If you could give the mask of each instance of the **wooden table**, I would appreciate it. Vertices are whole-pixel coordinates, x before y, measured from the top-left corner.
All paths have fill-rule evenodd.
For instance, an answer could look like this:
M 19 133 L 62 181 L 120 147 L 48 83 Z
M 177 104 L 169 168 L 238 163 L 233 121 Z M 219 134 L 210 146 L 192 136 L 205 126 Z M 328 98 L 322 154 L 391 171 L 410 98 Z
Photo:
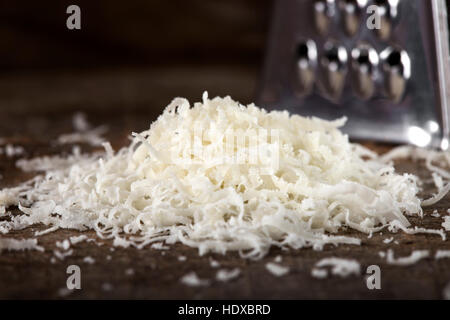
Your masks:
M 50 264 L 56 242 L 80 233 L 68 230 L 61 230 L 39 238 L 39 243 L 47 249 L 44 253 L 34 251 L 18 252 L 1 252 L 0 257 L 0 298 L 61 298 L 58 291 L 66 286 L 66 267 L 72 264 L 81 266 L 82 288 L 65 297 L 87 299 L 95 298 L 170 299 L 176 298 L 213 299 L 219 298 L 290 299 L 310 298 L 317 299 L 331 298 L 342 299 L 442 298 L 443 289 L 450 280 L 450 259 L 436 260 L 428 258 L 408 267 L 387 265 L 378 253 L 392 247 L 397 256 L 408 256 L 412 250 L 429 249 L 432 257 L 436 249 L 450 249 L 450 244 L 436 235 L 377 234 L 370 238 L 353 231 L 343 233 L 362 239 L 362 246 L 341 245 L 337 247 L 327 246 L 322 252 L 309 249 L 282 251 L 274 248 L 262 261 L 244 260 L 232 253 L 225 256 L 214 254 L 200 257 L 195 249 L 178 244 L 164 251 L 147 248 L 143 250 L 116 248 L 113 252 L 111 243 L 106 241 L 102 246 L 85 242 L 75 245 L 73 255 Z M 211 68 L 201 67 L 138 70 L 126 69 L 108 71 L 6 75 L 0 78 L 0 118 L 2 122 L 0 133 L 7 141 L 25 148 L 27 157 L 67 152 L 70 148 L 61 148 L 51 143 L 59 134 L 71 132 L 71 118 L 74 111 L 85 110 L 95 125 L 106 124 L 110 127 L 107 136 L 115 148 L 127 145 L 129 132 L 146 129 L 173 96 L 185 96 L 199 101 L 203 89 L 208 89 L 211 96 L 228 93 L 244 102 L 250 102 L 254 93 L 257 68 L 215 66 Z M 322 281 L 311 276 L 311 269 L 319 259 L 331 256 L 356 259 L 362 264 L 362 275 L 345 278 L 331 277 Z M 179 278 L 193 270 L 202 278 L 214 279 L 217 269 L 210 267 L 210 258 L 219 262 L 222 268 L 241 268 L 241 276 L 227 283 L 212 282 L 210 286 L 198 288 L 188 287 L 180 283 Z M 14 168 L 15 158 L 0 156 L 0 187 L 11 186 L 32 176 Z M 429 216 L 435 208 L 444 215 L 450 204 L 448 197 L 436 205 L 426 209 L 424 219 L 413 218 L 409 220 L 429 228 L 440 228 L 443 219 Z M 366 267 L 375 263 L 381 267 L 381 290 L 367 290 L 365 275 Z M 275 277 L 265 269 L 265 264 L 278 255 L 283 257 L 282 265 L 290 266 L 290 273 L 280 278 Z M 398 168 L 423 175 L 425 170 L 419 165 L 405 160 Z M 37 226 L 21 231 L 10 232 L 7 237 L 28 238 L 33 236 L 33 231 L 45 228 Z M 398 243 L 385 244 L 382 240 L 393 236 Z M 87 255 L 95 258 L 94 265 L 82 261 Z M 389 147 L 370 144 L 377 150 L 385 150 Z M 187 261 L 177 261 L 180 255 L 187 256 Z M 130 267 L 134 270 L 133 276 L 125 273 Z M 84 232 L 88 237 L 95 237 L 94 232 Z M 91 150 L 85 145 L 83 150 Z

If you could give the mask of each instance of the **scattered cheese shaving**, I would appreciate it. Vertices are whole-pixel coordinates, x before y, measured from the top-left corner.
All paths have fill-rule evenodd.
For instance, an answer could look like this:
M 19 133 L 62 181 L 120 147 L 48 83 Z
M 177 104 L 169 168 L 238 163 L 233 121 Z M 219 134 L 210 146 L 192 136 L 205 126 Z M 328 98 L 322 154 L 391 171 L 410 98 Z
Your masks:
M 109 291 L 113 290 L 113 288 L 112 284 L 108 283 L 103 283 L 101 287 L 102 290 L 105 291 Z
M 213 269 L 214 268 L 220 267 L 220 263 L 215 260 L 211 259 L 210 261 L 210 265 Z
M 53 251 L 55 258 L 56 256 L 59 260 L 63 260 L 67 257 L 72 255 L 73 253 L 73 249 L 70 249 L 70 250 L 62 252 L 60 252 L 59 250 L 55 250 Z
M 66 158 L 54 156 L 18 161 L 17 165 L 24 170 L 44 173 L 18 186 L 0 191 L 0 207 L 18 206 L 23 215 L 11 216 L 11 221 L 0 221 L 0 231 L 5 232 L 41 223 L 50 226 L 49 232 L 63 227 L 82 231 L 93 228 L 101 239 L 112 239 L 115 246 L 142 248 L 153 243 L 181 243 L 198 249 L 200 253 L 238 251 L 243 258 L 261 259 L 274 246 L 297 249 L 310 246 L 319 251 L 326 244 L 361 244 L 361 239 L 334 234 L 346 227 L 370 234 L 388 227 L 409 233 L 428 232 L 445 236 L 441 230 L 412 229 L 406 215 L 423 216 L 421 205 L 432 204 L 442 198 L 449 187 L 450 174 L 434 166 L 427 153 L 427 166 L 437 175 L 443 177 L 441 190 L 430 199 L 422 201 L 417 197 L 419 179 L 412 174 L 397 174 L 389 160 L 403 156 L 412 156 L 414 149 L 398 149 L 380 157 L 362 146 L 350 143 L 348 137 L 339 130 L 346 120 L 329 121 L 292 115 L 285 111 L 268 112 L 253 105 L 243 106 L 229 97 L 209 99 L 205 92 L 202 103 L 190 105 L 187 99 L 175 98 L 147 131 L 136 133 L 130 145 L 115 153 L 109 143 L 102 143 L 106 151 L 83 156 L 78 147 Z M 59 139 L 64 143 L 79 142 L 91 133 L 100 134 L 100 129 L 90 129 L 82 119 L 74 119 L 74 126 L 79 132 Z M 103 142 L 90 136 L 86 141 Z
M 444 219 L 444 223 L 443 221 L 442 226 L 446 231 L 450 231 L 450 216 L 446 216 L 442 219 Z
M 36 250 L 42 252 L 44 251 L 44 248 L 38 245 L 38 243 L 37 239 L 23 239 L 19 240 L 10 238 L 0 238 L 0 254 L 3 250 L 8 251 L 17 251 L 32 250 Z
M 356 275 L 360 275 L 360 264 L 355 260 L 346 259 L 334 257 L 325 258 L 317 262 L 312 272 L 313 276 L 316 275 L 316 276 L 322 274 L 316 270 L 325 270 L 324 267 L 331 267 L 331 274 L 342 277 L 347 277 L 353 274 Z
M 204 279 L 200 279 L 195 272 L 191 272 L 185 275 L 181 278 L 181 282 L 186 285 L 189 286 L 196 287 L 201 286 L 205 286 L 209 285 L 209 280 Z
M 87 240 L 87 236 L 85 235 L 81 235 L 79 236 L 74 236 L 70 237 L 70 241 L 72 244 L 73 245 L 77 244 L 86 240 Z
M 83 259 L 83 262 L 90 264 L 94 264 L 95 263 L 95 259 L 91 258 L 93 257 L 87 256 Z
M 167 250 L 170 248 L 168 247 L 163 245 L 162 243 L 158 242 L 159 243 L 155 243 L 151 245 L 151 248 L 159 250 Z
M 25 150 L 22 146 L 15 146 L 11 144 L 7 144 L 4 148 L 0 147 L 0 155 L 4 154 L 9 158 L 16 157 L 24 154 Z
M 278 264 L 270 262 L 266 264 L 266 269 L 274 275 L 278 277 L 283 276 L 289 272 L 289 267 L 282 266 Z
M 125 275 L 130 276 L 134 275 L 135 273 L 134 269 L 133 268 L 129 268 L 125 270 Z
M 431 216 L 436 217 L 440 217 L 440 215 L 437 210 L 434 210 L 432 214 L 431 215 Z
M 321 269 L 313 268 L 311 271 L 311 273 L 312 277 L 320 279 L 323 279 L 328 277 L 328 271 L 325 269 Z
M 443 299 L 448 300 L 450 300 L 450 282 L 449 282 L 444 289 L 443 294 Z
M 281 255 L 277 255 L 274 259 L 274 262 L 278 263 L 282 262 L 282 256 Z
M 435 259 L 437 259 L 450 258 L 450 250 L 437 250 L 435 254 Z
M 400 266 L 407 266 L 412 265 L 416 263 L 420 260 L 425 258 L 429 256 L 429 251 L 427 250 L 417 250 L 412 252 L 410 256 L 398 258 L 396 260 L 394 257 L 394 253 L 392 249 L 387 250 L 387 263 L 390 264 Z
M 62 241 L 57 241 L 56 243 L 56 247 L 60 248 L 64 250 L 68 250 L 70 247 L 70 243 L 68 239 L 66 239 Z

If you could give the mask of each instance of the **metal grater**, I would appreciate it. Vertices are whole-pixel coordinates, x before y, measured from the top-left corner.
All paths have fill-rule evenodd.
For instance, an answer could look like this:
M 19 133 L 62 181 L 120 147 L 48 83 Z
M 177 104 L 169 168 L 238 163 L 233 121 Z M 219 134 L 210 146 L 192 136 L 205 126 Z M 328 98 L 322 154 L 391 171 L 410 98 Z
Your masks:
M 275 2 L 274 13 L 262 80 L 257 100 L 260 105 L 268 109 L 283 109 L 287 106 L 291 112 L 333 120 L 346 115 L 349 120 L 343 130 L 355 139 L 365 139 L 399 143 L 409 143 L 424 147 L 429 146 L 448 149 L 450 135 L 449 84 L 450 75 L 447 13 L 445 0 L 280 0 Z

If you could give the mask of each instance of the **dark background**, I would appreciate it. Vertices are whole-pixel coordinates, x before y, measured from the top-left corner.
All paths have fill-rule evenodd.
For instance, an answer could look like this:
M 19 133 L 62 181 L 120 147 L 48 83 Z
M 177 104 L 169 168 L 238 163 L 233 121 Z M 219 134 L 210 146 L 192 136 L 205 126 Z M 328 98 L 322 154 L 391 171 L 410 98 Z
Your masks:
M 183 96 L 196 101 L 200 100 L 203 90 L 209 90 L 210 96 L 221 95 L 230 95 L 245 103 L 253 102 L 263 56 L 270 18 L 271 0 L 172 0 L 92 1 L 86 0 L 64 1 L 0 1 L 0 37 L 2 44 L 0 51 L 0 114 L 7 112 L 9 116 L 36 113 L 41 114 L 63 110 L 86 110 L 92 112 L 106 109 L 121 112 L 134 112 L 151 109 L 153 115 L 158 113 L 176 96 Z M 66 9 L 71 3 L 81 7 L 81 30 L 69 30 L 66 26 Z

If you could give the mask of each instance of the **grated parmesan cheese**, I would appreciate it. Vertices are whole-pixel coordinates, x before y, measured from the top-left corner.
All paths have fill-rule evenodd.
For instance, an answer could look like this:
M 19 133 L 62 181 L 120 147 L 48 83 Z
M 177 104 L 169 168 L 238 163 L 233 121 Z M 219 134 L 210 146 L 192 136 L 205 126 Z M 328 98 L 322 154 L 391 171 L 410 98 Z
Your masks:
M 93 229 L 101 239 L 113 239 L 114 246 L 141 248 L 154 243 L 181 243 L 198 249 L 199 253 L 238 251 L 242 257 L 258 259 L 264 256 L 272 246 L 297 249 L 307 247 L 319 250 L 326 244 L 360 244 L 361 240 L 352 237 L 335 235 L 341 229 L 350 228 L 369 234 L 387 227 L 409 233 L 430 232 L 446 237 L 442 230 L 411 229 L 407 215 L 423 216 L 421 205 L 429 205 L 441 199 L 450 185 L 450 174 L 434 166 L 427 152 L 428 167 L 443 179 L 434 178 L 442 186 L 436 196 L 422 202 L 417 196 L 419 179 L 412 174 L 397 174 L 389 160 L 403 156 L 409 156 L 415 152 L 409 148 L 397 149 L 381 157 L 359 145 L 350 143 L 347 136 L 339 130 L 346 120 L 327 121 L 316 118 L 307 118 L 279 111 L 268 112 L 253 105 L 243 106 L 229 97 L 209 99 L 205 92 L 202 102 L 191 106 L 186 99 L 175 98 L 147 131 L 133 134 L 134 138 L 129 146 L 114 152 L 110 144 L 101 142 L 106 151 L 85 155 L 75 146 L 72 154 L 65 158 L 54 156 L 17 161 L 17 165 L 25 171 L 39 171 L 44 173 L 18 186 L 0 191 L 0 212 L 15 204 L 23 214 L 11 217 L 11 221 L 0 221 L 2 233 L 42 223 L 49 226 L 48 232 L 63 228 L 81 230 Z M 79 119 L 73 121 L 78 134 L 99 133 Z M 59 139 L 64 143 L 81 142 L 75 135 Z
M 70 243 L 68 239 L 66 239 L 60 242 L 61 241 L 58 241 L 56 243 L 56 247 L 60 248 L 66 251 L 70 248 Z
M 392 236 L 391 238 L 387 238 L 383 240 L 383 243 L 387 244 L 391 243 L 394 239 Z
M 59 260 L 63 260 L 67 257 L 72 255 L 73 253 L 73 249 L 70 249 L 70 250 L 62 252 L 61 252 L 58 250 L 54 250 L 53 252 L 54 256 L 58 258 Z
M 125 275 L 129 276 L 133 276 L 135 273 L 134 269 L 133 268 L 129 268 L 125 270 Z
M 0 147 L 0 155 L 1 155 L 5 154 L 8 158 L 16 157 L 24 154 L 25 150 L 22 146 L 15 146 L 11 144 L 7 144 L 4 148 Z
M 73 126 L 76 132 L 59 136 L 57 140 L 59 144 L 64 144 L 85 143 L 89 144 L 93 146 L 101 146 L 105 141 L 102 135 L 107 132 L 107 126 L 102 126 L 92 129 L 91 126 L 87 120 L 85 114 L 81 113 L 78 113 L 74 115 L 72 122 L 73 122 Z
M 436 217 L 440 217 L 440 215 L 437 210 L 434 210 L 432 214 L 431 215 L 431 216 Z
M 241 272 L 239 268 L 237 268 L 230 270 L 224 269 L 218 270 L 217 274 L 216 275 L 216 279 L 219 281 L 226 282 L 232 280 L 236 278 L 240 275 Z
M 444 219 L 444 223 L 443 221 L 442 226 L 446 231 L 450 231 L 450 216 L 446 216 L 442 219 Z
M 420 260 L 425 258 L 429 256 L 429 251 L 427 250 L 417 250 L 412 252 L 410 256 L 398 258 L 394 258 L 394 253 L 392 249 L 387 250 L 387 263 L 390 264 L 400 266 L 407 266 L 412 265 L 416 263 Z
M 450 282 L 449 282 L 444 289 L 443 294 L 443 299 L 448 300 L 450 300 Z
M 324 278 L 328 276 L 328 271 L 323 267 L 331 267 L 331 274 L 342 277 L 347 277 L 353 274 L 356 275 L 360 275 L 360 264 L 355 260 L 332 257 L 328 258 L 325 258 L 316 263 L 316 264 L 312 271 L 312 275 L 319 278 Z M 319 271 L 321 270 L 326 272 Z

